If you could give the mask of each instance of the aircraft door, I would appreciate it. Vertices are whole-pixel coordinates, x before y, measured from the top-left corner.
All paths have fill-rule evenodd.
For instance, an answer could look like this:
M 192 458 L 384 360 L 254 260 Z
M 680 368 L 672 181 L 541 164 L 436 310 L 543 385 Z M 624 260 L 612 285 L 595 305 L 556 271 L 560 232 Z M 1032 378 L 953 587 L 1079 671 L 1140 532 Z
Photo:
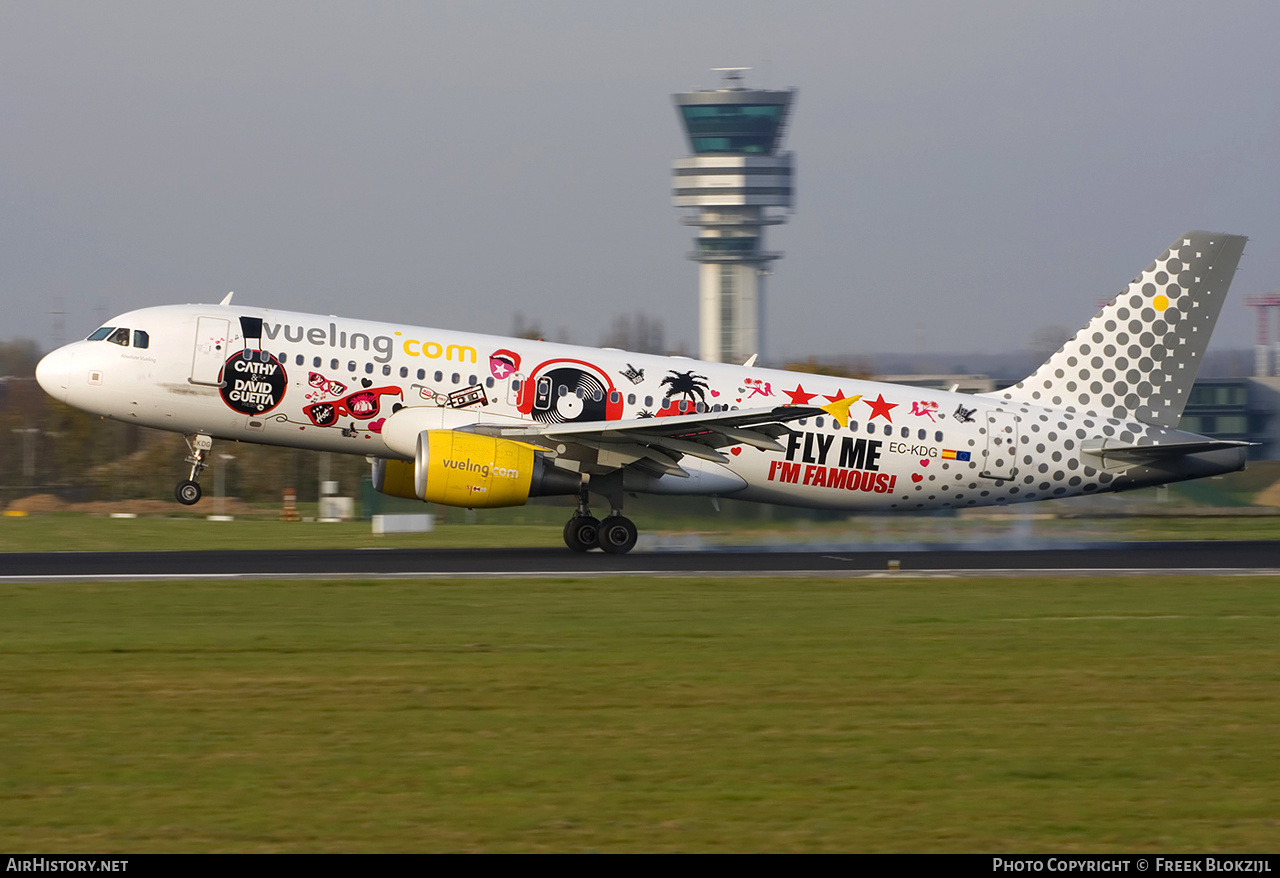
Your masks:
M 1013 479 L 1017 471 L 1018 418 L 1015 413 L 994 409 L 986 411 L 986 438 L 985 459 L 982 477 L 1005 480 Z
M 191 373 L 189 383 L 200 385 L 221 386 L 221 371 L 229 355 L 228 348 L 230 323 L 226 318 L 198 317 Z

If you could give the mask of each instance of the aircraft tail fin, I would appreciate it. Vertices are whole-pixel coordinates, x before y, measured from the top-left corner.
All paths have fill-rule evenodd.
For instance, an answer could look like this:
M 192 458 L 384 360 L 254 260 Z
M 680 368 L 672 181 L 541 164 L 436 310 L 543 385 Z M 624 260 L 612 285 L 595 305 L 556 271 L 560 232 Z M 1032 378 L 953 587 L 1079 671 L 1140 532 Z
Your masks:
M 1247 237 L 1193 230 L 1182 235 L 1029 378 L 991 396 L 1090 413 L 1102 417 L 1125 418 L 1156 426 L 1177 427 Z

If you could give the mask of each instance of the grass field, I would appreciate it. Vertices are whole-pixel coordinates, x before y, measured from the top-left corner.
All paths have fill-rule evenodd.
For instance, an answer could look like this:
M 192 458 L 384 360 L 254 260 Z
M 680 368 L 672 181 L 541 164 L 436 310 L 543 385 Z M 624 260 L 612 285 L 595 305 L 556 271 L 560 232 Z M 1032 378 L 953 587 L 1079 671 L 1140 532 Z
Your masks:
M 28 585 L 0 583 L 0 848 L 15 852 L 280 851 L 1268 851 L 1280 838 L 1280 577 L 1186 577 L 935 579 L 888 576 L 862 579 L 724 580 L 191 582 Z

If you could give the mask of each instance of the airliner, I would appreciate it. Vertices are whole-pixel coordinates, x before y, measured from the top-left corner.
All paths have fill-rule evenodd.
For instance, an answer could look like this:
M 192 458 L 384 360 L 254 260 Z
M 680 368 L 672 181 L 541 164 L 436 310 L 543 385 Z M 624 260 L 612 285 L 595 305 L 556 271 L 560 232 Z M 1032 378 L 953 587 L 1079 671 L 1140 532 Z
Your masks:
M 218 304 L 158 305 L 121 314 L 80 341 L 56 349 L 40 360 L 35 375 L 46 393 L 72 406 L 120 421 L 184 434 L 190 470 L 174 491 L 180 504 L 196 504 L 214 440 L 251 442 L 361 455 L 371 462 L 373 486 L 383 494 L 466 508 L 517 506 L 542 495 L 577 499 L 563 539 L 571 550 L 628 553 L 637 542 L 637 528 L 622 512 L 627 494 L 702 495 L 852 512 L 960 509 L 1128 490 L 1242 470 L 1248 443 L 1218 440 L 1176 429 L 1245 243 L 1243 236 L 1193 231 L 1182 235 L 1036 371 L 1010 388 L 972 394 L 761 368 L 751 359 L 739 365 L 235 305 L 230 293 Z M 601 521 L 590 511 L 592 494 L 610 510 Z

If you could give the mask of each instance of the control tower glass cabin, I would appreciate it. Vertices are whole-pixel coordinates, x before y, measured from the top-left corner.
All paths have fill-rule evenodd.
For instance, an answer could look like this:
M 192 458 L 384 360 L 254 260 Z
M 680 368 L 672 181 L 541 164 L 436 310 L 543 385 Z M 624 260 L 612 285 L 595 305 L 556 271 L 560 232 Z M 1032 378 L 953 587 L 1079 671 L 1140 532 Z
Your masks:
M 698 228 L 696 248 L 688 257 L 699 263 L 700 313 L 700 357 L 705 360 L 740 363 L 763 350 L 763 280 L 771 262 L 783 254 L 764 250 L 764 226 L 786 223 L 786 217 L 767 213 L 770 208 L 792 209 L 794 193 L 793 156 L 780 148 L 795 89 L 779 91 L 741 88 L 741 68 L 723 68 L 724 82 L 720 88 L 673 95 L 692 155 L 673 162 L 673 201 L 676 207 L 696 210 L 681 221 Z

